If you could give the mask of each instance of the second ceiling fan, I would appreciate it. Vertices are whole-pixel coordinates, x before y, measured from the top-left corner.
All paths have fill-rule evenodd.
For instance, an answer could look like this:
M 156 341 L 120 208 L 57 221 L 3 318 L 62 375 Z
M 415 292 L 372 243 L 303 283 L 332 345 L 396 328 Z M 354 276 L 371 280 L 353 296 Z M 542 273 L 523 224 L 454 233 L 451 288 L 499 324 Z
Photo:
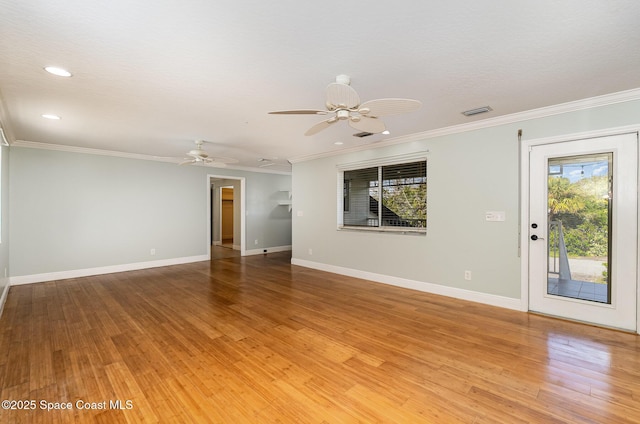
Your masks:
M 210 156 L 208 152 L 203 149 L 204 140 L 195 140 L 196 148 L 189 151 L 185 154 L 190 157 L 179 163 L 179 165 L 194 164 L 214 164 L 219 167 L 225 167 L 226 164 L 237 163 L 238 160 L 231 158 L 220 157 L 216 157 Z
M 338 75 L 335 83 L 329 84 L 326 90 L 326 110 L 289 110 L 269 112 L 271 114 L 285 114 L 302 115 L 306 114 L 325 115 L 332 115 L 331 117 L 314 125 L 304 133 L 308 136 L 313 135 L 339 121 L 348 120 L 349 125 L 357 130 L 370 133 L 380 133 L 385 131 L 386 127 L 379 117 L 388 116 L 415 111 L 421 107 L 421 102 L 417 100 L 398 98 L 387 98 L 372 100 L 362 103 L 357 93 L 350 85 L 350 78 L 345 75 Z

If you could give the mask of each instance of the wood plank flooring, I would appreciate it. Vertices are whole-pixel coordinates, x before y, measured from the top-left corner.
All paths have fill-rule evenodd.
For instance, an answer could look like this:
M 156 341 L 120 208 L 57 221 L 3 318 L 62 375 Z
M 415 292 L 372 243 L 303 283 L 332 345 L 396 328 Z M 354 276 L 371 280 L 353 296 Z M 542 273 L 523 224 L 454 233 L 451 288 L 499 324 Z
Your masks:
M 139 271 L 11 287 L 0 324 L 0 398 L 19 410 L 0 409 L 1 423 L 156 423 L 275 423 L 640 423 L 640 345 L 639 336 L 407 290 L 290 265 L 288 252 L 242 258 L 225 253 L 212 261 Z

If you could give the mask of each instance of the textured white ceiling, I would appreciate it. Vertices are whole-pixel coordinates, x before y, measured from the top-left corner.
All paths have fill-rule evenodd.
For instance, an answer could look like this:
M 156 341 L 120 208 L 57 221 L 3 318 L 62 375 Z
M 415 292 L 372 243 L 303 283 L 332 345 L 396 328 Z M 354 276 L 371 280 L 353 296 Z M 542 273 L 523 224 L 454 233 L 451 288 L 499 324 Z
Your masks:
M 236 158 L 241 166 L 259 166 L 258 158 L 285 158 L 315 154 L 454 125 L 640 87 L 640 3 L 636 0 L 437 1 L 401 0 L 395 2 L 260 0 L 0 0 L 0 94 L 4 103 L 3 126 L 17 140 L 181 158 L 197 138 L 212 141 L 206 148 L 211 154 Z M 383 119 L 392 134 L 360 139 L 352 136 L 356 131 L 343 122 L 309 138 L 302 134 L 322 116 L 279 116 L 266 114 L 273 110 L 324 107 L 325 87 L 339 74 L 348 74 L 363 101 L 387 97 L 416 98 L 424 103 L 419 111 Z M 75 75 L 67 80 L 42 71 L 47 65 L 63 66 Z M 463 117 L 461 111 L 490 104 L 494 111 L 472 118 Z M 63 118 L 59 121 L 44 120 L 41 113 L 56 113 Z

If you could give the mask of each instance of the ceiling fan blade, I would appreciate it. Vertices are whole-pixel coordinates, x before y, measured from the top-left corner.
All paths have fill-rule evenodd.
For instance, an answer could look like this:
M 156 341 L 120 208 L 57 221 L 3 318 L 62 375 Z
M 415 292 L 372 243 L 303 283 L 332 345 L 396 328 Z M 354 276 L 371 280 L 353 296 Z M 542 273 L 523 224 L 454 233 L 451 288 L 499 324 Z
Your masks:
M 306 114 L 323 115 L 328 113 L 327 111 L 321 110 L 286 110 L 284 111 L 279 111 L 267 112 L 270 114 Z
M 327 120 L 323 121 L 322 121 L 314 125 L 305 132 L 305 135 L 308 136 L 313 135 L 327 128 L 332 124 L 338 120 L 334 117 L 331 118 Z
M 184 165 L 194 163 L 198 160 L 195 159 L 188 159 L 184 161 L 179 163 L 179 165 Z
M 420 108 L 422 104 L 420 101 L 411 99 L 391 98 L 386 98 L 382 99 L 378 99 L 365 102 L 360 106 L 359 111 L 362 115 L 375 116 L 375 117 L 386 116 L 410 112 L 414 111 Z
M 349 85 L 338 83 L 332 83 L 328 85 L 326 95 L 326 105 L 329 110 L 332 111 L 338 108 L 350 108 L 348 109 L 357 108 L 360 104 L 360 99 L 356 91 Z
M 374 133 L 374 134 L 383 132 L 386 129 L 384 123 L 375 117 L 362 116 L 357 119 L 349 119 L 349 125 L 354 128 L 364 132 Z
M 215 156 L 217 157 L 209 158 L 209 162 L 214 162 L 224 164 L 231 164 L 240 162 L 237 159 L 225 157 Z

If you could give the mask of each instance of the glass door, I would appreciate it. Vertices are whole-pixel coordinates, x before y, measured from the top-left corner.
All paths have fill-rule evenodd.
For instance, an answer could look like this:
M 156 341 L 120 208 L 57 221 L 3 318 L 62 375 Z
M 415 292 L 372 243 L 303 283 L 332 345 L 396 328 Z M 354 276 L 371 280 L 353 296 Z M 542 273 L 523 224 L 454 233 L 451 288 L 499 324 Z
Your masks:
M 530 150 L 529 249 L 529 292 L 530 310 L 606 326 L 636 330 L 637 238 L 637 135 L 624 135 L 535 146 Z
M 611 283 L 609 269 L 611 254 L 611 207 L 613 202 L 612 173 L 613 153 L 609 152 L 574 156 L 547 158 L 547 216 L 548 236 L 547 240 L 548 258 L 547 294 L 611 304 Z

